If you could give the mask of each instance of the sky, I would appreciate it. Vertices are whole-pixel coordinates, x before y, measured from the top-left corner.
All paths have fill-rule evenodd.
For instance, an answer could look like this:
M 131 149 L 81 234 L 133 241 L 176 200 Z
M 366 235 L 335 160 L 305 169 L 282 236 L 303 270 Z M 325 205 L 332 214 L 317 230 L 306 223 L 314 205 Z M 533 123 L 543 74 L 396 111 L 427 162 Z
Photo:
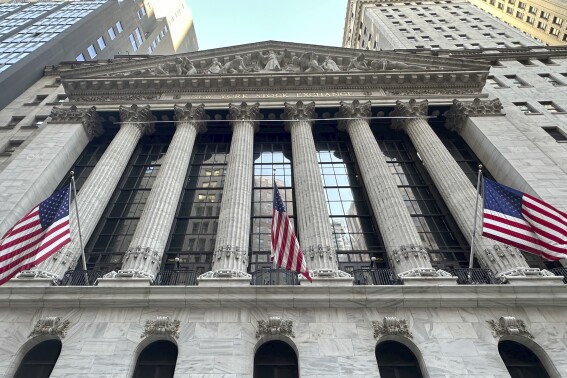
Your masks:
M 192 11 L 199 49 L 202 50 L 270 40 L 334 46 L 341 46 L 347 0 L 189 0 L 185 0 Z

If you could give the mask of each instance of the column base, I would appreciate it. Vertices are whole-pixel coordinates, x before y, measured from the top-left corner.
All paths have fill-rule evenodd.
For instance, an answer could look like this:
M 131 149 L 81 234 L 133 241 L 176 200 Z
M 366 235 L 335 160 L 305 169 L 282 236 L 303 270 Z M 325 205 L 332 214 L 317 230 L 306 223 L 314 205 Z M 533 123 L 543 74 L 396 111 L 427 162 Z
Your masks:
M 436 270 L 433 268 L 415 268 L 398 274 L 398 276 L 404 285 L 419 286 L 428 286 L 453 285 L 457 285 L 457 277 L 443 270 Z
M 27 270 L 19 273 L 13 278 L 4 285 L 11 286 L 57 286 L 60 281 L 59 277 L 49 272 L 38 270 Z
M 126 277 L 106 278 L 102 277 L 104 278 L 100 278 L 96 281 L 96 285 L 100 287 L 147 287 L 151 285 L 152 281 L 148 278 L 138 278 Z
M 513 269 L 497 274 L 497 278 L 504 282 L 506 282 L 510 285 L 518 286 L 535 285 L 563 285 L 563 276 L 557 276 L 547 270 L 541 270 L 538 268 L 532 268 L 521 267 Z
M 310 275 L 312 279 L 311 283 L 305 278 L 301 275 L 299 275 L 299 279 L 300 285 L 325 286 L 353 286 L 353 277 L 349 274 L 340 270 L 326 269 L 319 269 L 317 270 L 310 271 Z
M 240 286 L 250 286 L 252 276 L 247 273 L 235 270 L 225 269 L 227 270 L 210 271 L 201 275 L 197 278 L 198 286 L 213 287 Z

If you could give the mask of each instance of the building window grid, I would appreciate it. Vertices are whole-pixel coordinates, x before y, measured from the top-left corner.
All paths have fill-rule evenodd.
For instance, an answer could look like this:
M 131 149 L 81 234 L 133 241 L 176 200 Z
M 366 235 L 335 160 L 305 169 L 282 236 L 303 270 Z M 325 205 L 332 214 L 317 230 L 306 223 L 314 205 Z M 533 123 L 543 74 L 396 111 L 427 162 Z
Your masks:
M 553 76 L 549 74 L 539 74 L 537 75 L 544 79 L 547 83 L 549 83 L 554 86 L 560 86 L 565 85 Z
M 183 190 L 169 237 L 162 264 L 162 270 L 171 270 L 176 269 L 175 258 L 179 258 L 179 266 L 183 269 L 191 270 L 201 274 L 211 270 L 212 258 L 215 246 L 217 229 L 231 138 L 231 134 L 227 125 L 217 125 L 220 127 L 214 132 L 210 131 L 197 137 L 186 176 Z
M 171 133 L 160 133 L 162 134 L 143 137 L 135 150 L 115 192 L 85 249 L 87 269 L 104 271 L 119 270 L 122 264 L 123 258 L 129 246 L 161 164 L 171 138 Z

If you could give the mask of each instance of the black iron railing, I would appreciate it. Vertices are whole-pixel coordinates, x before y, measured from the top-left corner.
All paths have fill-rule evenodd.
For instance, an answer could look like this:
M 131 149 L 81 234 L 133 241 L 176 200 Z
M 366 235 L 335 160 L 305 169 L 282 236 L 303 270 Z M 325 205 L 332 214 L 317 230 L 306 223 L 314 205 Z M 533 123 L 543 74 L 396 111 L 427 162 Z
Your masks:
M 298 285 L 299 283 L 298 276 L 297 272 L 280 269 L 264 268 L 251 273 L 252 277 L 251 281 L 251 285 Z
M 557 276 L 563 276 L 563 282 L 567 284 L 567 268 L 562 267 L 560 268 L 554 268 L 549 270 Z
M 70 270 L 65 273 L 61 282 L 61 286 L 93 286 L 98 278 L 101 278 L 107 272 L 88 270 Z
M 457 268 L 452 270 L 453 275 L 458 276 L 457 283 L 461 285 L 468 285 L 491 284 L 499 284 L 498 280 L 494 276 L 492 272 L 488 269 L 475 268 L 471 269 L 465 268 Z
M 367 268 L 369 269 L 356 269 L 351 272 L 354 278 L 354 285 L 399 285 L 402 283 L 392 269 L 382 268 L 373 269 Z
M 190 270 L 184 270 L 180 269 L 178 270 L 168 270 L 160 271 L 157 275 L 153 285 L 160 286 L 192 286 L 197 285 L 197 279 L 198 273 L 194 271 Z

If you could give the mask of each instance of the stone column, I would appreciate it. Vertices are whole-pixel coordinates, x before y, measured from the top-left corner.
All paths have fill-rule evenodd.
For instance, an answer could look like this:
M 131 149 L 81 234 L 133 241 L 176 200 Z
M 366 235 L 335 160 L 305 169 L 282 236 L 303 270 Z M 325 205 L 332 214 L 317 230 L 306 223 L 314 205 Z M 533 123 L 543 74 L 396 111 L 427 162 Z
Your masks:
M 135 105 L 129 107 L 120 106 L 120 114 L 122 123 L 120 129 L 87 179 L 78 194 L 77 203 L 79 211 L 83 243 L 87 243 L 102 215 L 142 135 L 153 132 L 153 118 L 149 106 L 140 108 Z M 66 271 L 74 268 L 81 256 L 78 229 L 75 224 L 71 229 L 71 242 L 61 250 L 37 267 L 35 274 L 40 277 L 51 278 L 56 281 L 60 281 Z M 72 205 L 71 214 L 76 214 Z M 70 222 L 74 223 L 72 215 Z
M 230 117 L 233 131 L 223 190 L 215 248 L 212 265 L 212 271 L 205 273 L 198 278 L 199 285 L 215 286 L 230 285 L 249 285 L 251 277 L 247 272 L 248 262 L 248 252 L 250 233 L 251 204 L 253 180 L 253 153 L 254 133 L 258 130 L 259 104 L 248 105 L 244 102 L 240 105 L 229 104 Z
M 371 114 L 371 102 L 361 103 L 355 99 L 351 105 L 341 101 L 339 114 L 341 118 L 349 119 L 340 122 L 339 128 L 348 132 L 351 140 L 369 199 L 381 233 L 392 268 L 403 279 L 405 284 L 427 282 L 431 285 L 433 279 L 446 284 L 456 283 L 456 279 L 448 273 L 441 270 L 437 271 L 432 267 L 428 253 L 422 242 L 412 219 L 404 203 L 395 179 L 377 142 L 371 130 L 367 119 Z M 419 278 L 428 278 L 425 281 Z
M 471 241 L 473 232 L 477 191 L 466 175 L 442 142 L 432 129 L 425 118 L 410 118 L 394 120 L 393 127 L 397 129 L 402 129 L 407 133 L 421 158 L 425 167 L 444 200 L 461 231 L 467 240 Z M 479 217 L 474 247 L 474 253 L 483 268 L 489 269 L 503 281 L 507 280 L 511 283 L 525 282 L 525 279 L 515 280 L 516 276 L 524 277 L 528 275 L 534 277 L 542 275 L 539 269 L 531 269 L 518 249 L 497 242 L 481 236 L 482 223 L 480 218 L 482 209 L 480 204 L 478 212 Z M 414 99 L 407 103 L 397 102 L 393 115 L 409 117 L 427 117 L 428 100 L 417 103 Z M 553 281 L 554 277 L 545 281 Z
M 175 117 L 177 121 L 175 133 L 168 148 L 134 234 L 121 269 L 115 277 L 120 278 L 139 278 L 144 285 L 153 282 L 158 272 L 182 191 L 193 148 L 197 133 L 206 131 L 205 125 L 202 121 L 205 115 L 204 104 L 194 107 L 190 103 L 183 106 L 174 105 Z
M 348 274 L 339 270 L 325 194 L 312 131 L 311 119 L 315 118 L 315 102 L 304 104 L 300 100 L 295 104 L 285 103 L 284 115 L 287 120 L 286 130 L 290 132 L 292 145 L 294 189 L 297 212 L 296 217 L 300 242 L 306 261 L 315 284 L 339 283 L 352 285 L 352 277 Z

